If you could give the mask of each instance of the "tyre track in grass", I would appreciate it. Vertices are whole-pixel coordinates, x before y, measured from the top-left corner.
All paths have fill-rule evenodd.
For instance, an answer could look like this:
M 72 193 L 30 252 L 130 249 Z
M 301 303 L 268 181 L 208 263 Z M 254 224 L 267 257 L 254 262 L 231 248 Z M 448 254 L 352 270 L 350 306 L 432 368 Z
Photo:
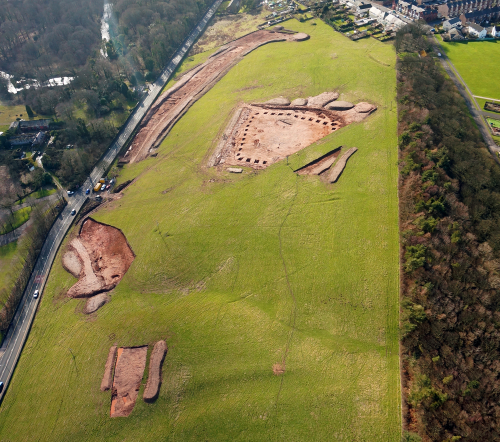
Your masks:
M 284 368 L 286 365 L 286 359 L 289 352 L 295 329 L 297 305 L 296 298 L 291 285 L 285 259 L 283 254 L 282 235 L 282 230 L 295 204 L 298 193 L 298 181 L 299 177 L 295 173 L 295 194 L 293 197 L 288 210 L 281 224 L 278 232 L 280 257 L 282 262 L 288 289 L 293 305 L 290 315 L 290 322 L 289 322 L 291 329 L 287 340 L 284 354 L 281 362 Z M 280 397 L 284 382 L 284 373 L 281 377 L 280 383 L 275 402 L 276 421 L 278 417 L 278 409 Z M 278 422 L 275 423 L 276 433 L 276 440 L 279 440 L 279 429 Z M 295 172 L 290 168 L 293 174 Z

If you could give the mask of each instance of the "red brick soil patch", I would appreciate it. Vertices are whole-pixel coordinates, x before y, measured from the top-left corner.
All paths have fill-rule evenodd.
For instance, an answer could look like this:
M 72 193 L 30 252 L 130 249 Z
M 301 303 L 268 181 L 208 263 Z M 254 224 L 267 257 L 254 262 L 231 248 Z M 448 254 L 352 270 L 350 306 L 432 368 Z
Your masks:
M 78 237 L 73 239 L 68 246 L 68 250 L 63 256 L 63 267 L 80 280 L 69 289 L 67 295 L 74 298 L 89 297 L 112 289 L 117 285 L 129 268 L 135 256 L 122 232 L 117 228 L 97 222 L 89 217 L 83 223 Z
M 130 415 L 135 405 L 146 364 L 147 352 L 147 345 L 140 347 L 131 347 L 119 348 L 114 377 L 110 416 L 113 417 L 125 417 Z

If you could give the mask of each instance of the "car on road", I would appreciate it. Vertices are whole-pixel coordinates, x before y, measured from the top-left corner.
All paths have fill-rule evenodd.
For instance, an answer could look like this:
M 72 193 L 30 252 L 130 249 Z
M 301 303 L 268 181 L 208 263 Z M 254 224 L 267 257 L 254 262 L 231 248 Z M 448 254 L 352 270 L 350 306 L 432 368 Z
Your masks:
M 90 189 L 86 189 L 86 190 L 85 194 L 88 195 L 89 195 L 90 191 Z
M 39 292 L 39 290 L 35 290 L 34 294 L 33 295 L 34 298 L 38 298 Z
M 0 392 L 2 392 L 4 387 L 4 383 L 2 382 L 0 382 Z
M 75 192 L 73 191 L 67 191 L 68 196 L 72 196 Z
M 73 217 L 76 213 L 76 211 L 74 208 L 71 212 L 71 214 Z

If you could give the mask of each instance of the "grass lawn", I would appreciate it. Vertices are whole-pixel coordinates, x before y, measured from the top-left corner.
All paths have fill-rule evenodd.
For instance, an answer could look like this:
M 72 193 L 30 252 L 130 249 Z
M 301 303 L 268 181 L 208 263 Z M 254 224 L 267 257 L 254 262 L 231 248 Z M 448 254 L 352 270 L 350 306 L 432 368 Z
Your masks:
M 28 119 L 25 106 L 21 105 L 12 106 L 7 104 L 3 105 L 0 105 L 0 125 L 5 125 L 9 126 L 11 122 L 15 121 L 17 117 L 18 118 Z
M 31 207 L 29 206 L 24 208 L 23 208 L 16 211 L 11 215 L 9 217 L 5 222 L 3 226 L 0 226 L 0 234 L 5 234 L 10 232 L 14 230 L 22 225 L 29 220 L 29 218 L 31 211 Z
M 397 122 L 395 56 L 393 47 L 368 38 L 353 43 L 318 20 L 317 26 L 291 21 L 286 27 L 311 34 L 310 41 L 267 44 L 249 54 L 183 116 L 160 147 L 158 156 L 124 168 L 121 180 L 141 175 L 122 197 L 96 213 L 95 218 L 123 230 L 137 257 L 107 305 L 89 318 L 80 313 L 84 300 L 68 300 L 63 294 L 76 280 L 61 268 L 61 251 L 56 259 L 34 325 L 0 411 L 0 440 L 22 441 L 31 439 L 73 441 L 175 441 L 400 441 L 400 406 L 398 336 L 399 264 L 397 182 Z M 204 167 L 216 138 L 239 102 L 263 101 L 281 95 L 293 99 L 338 89 L 342 100 L 375 102 L 379 109 L 364 122 L 341 129 L 288 159 L 257 173 L 247 168 L 240 176 Z M 164 363 L 161 393 L 156 403 L 149 405 L 141 401 L 143 385 L 133 413 L 128 418 L 110 419 L 110 393 L 99 390 L 109 346 L 151 344 L 164 337 L 170 347 Z M 317 177 L 297 176 L 293 170 L 340 145 L 359 147 L 337 184 L 325 185 Z M 273 375 L 272 365 L 285 362 L 286 372 L 281 377 Z
M 441 36 L 439 36 L 441 46 L 456 68 L 474 95 L 500 100 L 500 83 L 498 80 L 498 61 L 500 58 L 500 41 L 453 42 L 443 42 Z M 480 69 L 476 68 L 480 65 Z

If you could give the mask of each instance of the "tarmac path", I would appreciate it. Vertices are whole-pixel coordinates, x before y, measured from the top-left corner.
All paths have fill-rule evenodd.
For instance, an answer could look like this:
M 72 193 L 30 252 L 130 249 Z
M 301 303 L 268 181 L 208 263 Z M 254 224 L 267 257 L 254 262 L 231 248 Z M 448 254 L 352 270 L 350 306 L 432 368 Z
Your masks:
M 84 184 L 74 195 L 68 198 L 68 204 L 56 220 L 45 241 L 17 310 L 0 349 L 0 381 L 4 383 L 4 387 L 0 394 L 0 401 L 2 401 L 7 389 L 27 338 L 32 324 L 53 262 L 60 246 L 74 219 L 73 209 L 77 214 L 89 196 L 85 194 L 85 189 L 90 188 L 104 175 L 161 91 L 177 67 L 204 29 L 222 2 L 222 0 L 216 0 L 174 55 L 160 76 L 150 87 L 148 92 L 134 110 L 105 154 L 97 164 Z M 35 290 L 39 290 L 40 294 L 37 298 L 33 297 Z

